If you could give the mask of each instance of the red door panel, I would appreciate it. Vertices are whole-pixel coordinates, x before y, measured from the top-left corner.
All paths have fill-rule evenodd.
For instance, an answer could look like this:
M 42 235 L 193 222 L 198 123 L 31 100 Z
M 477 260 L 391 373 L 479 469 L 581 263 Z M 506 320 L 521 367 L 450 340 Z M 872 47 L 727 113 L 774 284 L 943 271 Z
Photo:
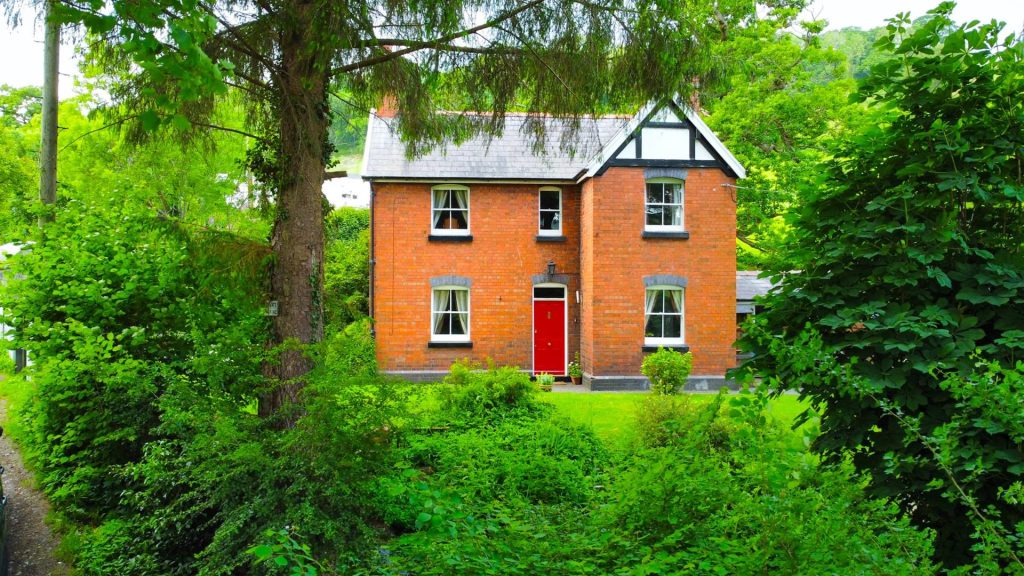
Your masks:
M 547 373 L 555 375 L 565 375 L 565 301 L 534 301 L 534 373 Z

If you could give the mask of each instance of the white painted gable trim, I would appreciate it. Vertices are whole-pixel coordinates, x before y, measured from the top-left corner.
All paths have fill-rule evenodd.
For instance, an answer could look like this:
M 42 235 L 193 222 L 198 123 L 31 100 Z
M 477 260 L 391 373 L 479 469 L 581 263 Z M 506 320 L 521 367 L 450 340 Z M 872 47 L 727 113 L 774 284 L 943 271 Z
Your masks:
M 369 166 L 371 145 L 371 141 L 373 134 L 374 117 L 376 116 L 376 108 L 370 108 L 366 136 L 364 143 L 364 149 L 362 159 L 361 171 L 365 173 Z
M 581 183 L 585 180 L 594 176 L 607 162 L 615 157 L 620 148 L 635 131 L 648 121 L 656 110 L 656 103 L 652 101 L 645 105 L 623 128 L 619 130 L 588 165 L 584 173 L 577 179 L 577 183 Z M 744 167 L 731 153 L 706 124 L 688 106 L 682 105 L 676 100 L 674 104 L 680 108 L 699 133 L 720 156 L 729 168 L 740 178 L 745 178 L 746 174 Z
M 688 119 L 696 127 L 698 131 L 736 174 L 741 179 L 746 177 L 745 169 L 742 165 L 699 116 L 687 107 L 682 107 Z
M 623 144 L 636 130 L 642 123 L 646 121 L 653 112 L 655 107 L 655 102 L 653 101 L 648 103 L 624 126 L 617 132 L 601 150 L 599 154 L 589 163 L 582 175 L 578 178 L 577 183 L 581 183 L 585 180 L 594 176 L 599 169 L 608 161 L 615 156 L 619 149 Z

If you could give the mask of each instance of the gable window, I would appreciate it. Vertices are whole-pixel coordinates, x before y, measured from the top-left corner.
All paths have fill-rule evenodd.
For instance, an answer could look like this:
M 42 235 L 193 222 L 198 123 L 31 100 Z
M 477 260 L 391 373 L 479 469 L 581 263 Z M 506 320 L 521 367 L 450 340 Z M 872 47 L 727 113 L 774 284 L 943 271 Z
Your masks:
M 435 342 L 468 342 L 470 325 L 469 290 L 463 287 L 451 286 L 433 288 L 432 292 L 431 333 L 431 340 Z
M 561 193 L 560 189 L 554 188 L 542 188 L 539 192 L 539 235 L 546 236 L 558 236 L 562 235 L 562 210 Z
M 647 179 L 646 186 L 645 211 L 646 211 L 645 230 L 656 232 L 661 231 L 665 232 L 674 231 L 679 232 L 684 230 L 683 209 L 683 182 L 679 180 L 666 178 Z
M 468 235 L 470 214 L 469 199 L 469 189 L 464 186 L 448 185 L 436 186 L 432 189 L 432 220 L 431 233 L 437 235 Z
M 646 289 L 645 317 L 645 346 L 656 346 L 682 345 L 684 341 L 684 291 L 681 287 L 667 286 L 655 286 Z

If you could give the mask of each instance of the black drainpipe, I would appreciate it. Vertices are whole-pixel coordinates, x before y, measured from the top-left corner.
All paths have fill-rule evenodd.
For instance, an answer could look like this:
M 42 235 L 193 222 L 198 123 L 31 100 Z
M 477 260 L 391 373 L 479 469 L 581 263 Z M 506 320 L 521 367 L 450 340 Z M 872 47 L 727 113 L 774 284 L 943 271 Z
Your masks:
M 369 317 L 371 321 L 371 328 L 370 332 L 371 338 L 375 338 L 374 303 L 374 287 L 375 265 L 375 235 L 374 231 L 375 195 L 374 185 L 372 181 L 370 183 L 370 235 L 369 258 Z

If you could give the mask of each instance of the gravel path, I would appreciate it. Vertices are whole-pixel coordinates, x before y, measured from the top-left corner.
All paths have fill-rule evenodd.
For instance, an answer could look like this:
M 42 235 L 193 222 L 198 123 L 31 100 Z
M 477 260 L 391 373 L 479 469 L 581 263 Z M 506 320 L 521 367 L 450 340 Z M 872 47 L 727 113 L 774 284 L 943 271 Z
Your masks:
M 54 557 L 54 553 L 59 541 L 44 521 L 50 505 L 42 493 L 33 487 L 33 475 L 25 469 L 20 455 L 11 440 L 5 436 L 0 436 L 0 463 L 5 469 L 2 479 L 4 493 L 8 499 L 8 548 L 10 560 L 10 576 L 62 576 L 69 573 L 68 567 Z M 7 420 L 7 401 L 0 398 L 0 423 Z

